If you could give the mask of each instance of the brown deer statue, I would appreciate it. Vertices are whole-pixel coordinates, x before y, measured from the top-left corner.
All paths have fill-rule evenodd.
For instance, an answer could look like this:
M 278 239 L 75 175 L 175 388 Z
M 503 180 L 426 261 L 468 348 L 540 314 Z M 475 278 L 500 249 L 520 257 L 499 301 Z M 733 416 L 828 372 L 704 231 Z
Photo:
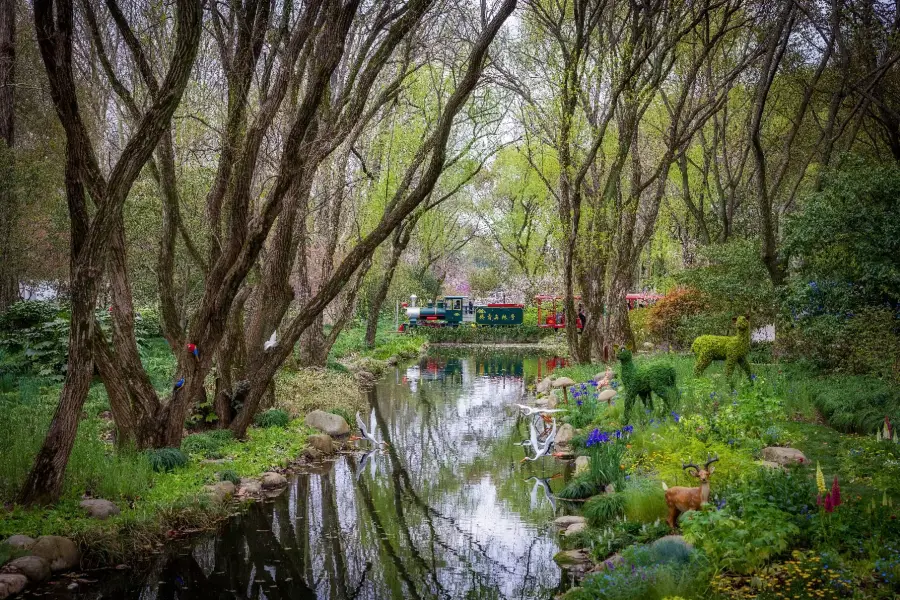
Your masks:
M 712 464 L 720 459 L 716 456 L 707 460 L 703 468 L 691 463 L 683 464 L 683 470 L 694 469 L 688 472 L 700 480 L 700 487 L 692 487 L 679 486 L 668 488 L 663 481 L 665 492 L 665 499 L 669 509 L 667 521 L 671 528 L 675 530 L 677 519 L 682 513 L 692 510 L 699 510 L 702 504 L 708 502 L 710 492 L 709 479 L 715 468 Z

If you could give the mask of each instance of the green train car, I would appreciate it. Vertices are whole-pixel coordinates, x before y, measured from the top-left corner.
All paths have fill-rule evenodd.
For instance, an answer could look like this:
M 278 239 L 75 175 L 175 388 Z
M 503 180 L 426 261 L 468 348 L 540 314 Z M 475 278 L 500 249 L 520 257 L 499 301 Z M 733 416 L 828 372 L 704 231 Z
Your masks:
M 436 327 L 470 325 L 489 326 L 522 325 L 525 305 L 517 304 L 490 303 L 486 304 L 476 304 L 464 296 L 447 296 L 436 302 L 430 302 L 423 306 L 417 306 L 417 297 L 412 295 L 408 304 L 404 304 L 409 328 L 424 326 Z M 406 328 L 401 324 L 401 331 Z

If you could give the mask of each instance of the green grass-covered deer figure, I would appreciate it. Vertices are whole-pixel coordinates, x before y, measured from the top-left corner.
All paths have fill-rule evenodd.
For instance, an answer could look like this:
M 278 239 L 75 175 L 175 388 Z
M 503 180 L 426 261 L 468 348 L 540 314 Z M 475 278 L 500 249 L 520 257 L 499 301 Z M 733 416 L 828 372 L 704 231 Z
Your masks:
M 741 316 L 735 320 L 736 330 L 736 335 L 732 336 L 702 335 L 696 338 L 693 343 L 691 349 L 696 356 L 695 371 L 696 376 L 701 375 L 713 360 L 725 360 L 725 374 L 730 380 L 736 365 L 740 366 L 750 378 L 751 371 L 748 359 L 750 348 L 750 329 L 747 317 Z
M 617 352 L 617 356 L 621 364 L 621 379 L 625 387 L 625 394 L 624 421 L 628 423 L 631 410 L 637 398 L 641 398 L 645 406 L 652 407 L 652 393 L 662 398 L 668 410 L 672 410 L 678 394 L 676 386 L 676 372 L 673 366 L 657 363 L 646 364 L 639 367 L 634 364 L 631 351 L 622 346 Z

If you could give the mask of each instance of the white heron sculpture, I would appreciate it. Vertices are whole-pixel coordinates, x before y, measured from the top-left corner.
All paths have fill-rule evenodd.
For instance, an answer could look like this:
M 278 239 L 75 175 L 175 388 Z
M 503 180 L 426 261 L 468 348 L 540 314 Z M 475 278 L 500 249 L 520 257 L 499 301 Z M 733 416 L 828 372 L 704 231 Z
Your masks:
M 529 423 L 530 429 L 530 445 L 535 454 L 534 458 L 527 456 L 519 462 L 531 461 L 535 461 L 546 455 L 549 451 L 554 441 L 557 430 L 557 422 L 553 417 L 551 431 L 542 444 L 539 443 L 537 430 L 533 422 Z
M 536 476 L 532 476 L 526 479 L 526 481 L 536 480 L 530 496 L 531 504 L 531 509 L 536 509 L 538 505 L 538 488 L 542 489 L 545 497 L 549 502 L 555 514 L 556 506 L 555 498 L 550 487 L 550 480 L 561 476 L 561 474 L 557 474 L 550 478 L 540 478 Z
M 547 415 L 561 412 L 565 412 L 565 409 L 550 409 L 535 407 L 531 407 L 526 405 L 518 404 L 514 404 L 521 412 L 524 416 L 541 415 Z
M 375 446 L 382 447 L 387 446 L 389 443 L 378 439 L 371 433 L 370 433 L 366 425 L 363 421 L 359 412 L 356 412 L 356 422 L 362 437 L 358 436 L 351 436 L 350 440 L 360 440 L 365 439 Z

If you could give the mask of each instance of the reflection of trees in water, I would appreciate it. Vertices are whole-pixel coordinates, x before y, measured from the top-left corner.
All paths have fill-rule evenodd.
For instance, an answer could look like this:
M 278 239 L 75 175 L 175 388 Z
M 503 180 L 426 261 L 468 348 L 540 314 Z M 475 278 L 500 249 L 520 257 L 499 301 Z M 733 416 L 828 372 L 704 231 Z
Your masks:
M 547 518 L 532 512 L 527 474 L 516 465 L 522 450 L 514 445 L 513 418 L 504 414 L 502 404 L 514 400 L 521 391 L 522 379 L 473 380 L 470 363 L 461 365 L 461 384 L 435 382 L 419 387 L 414 398 L 404 386 L 386 386 L 368 395 L 380 436 L 391 445 L 373 460 L 380 460 L 378 477 L 358 473 L 355 458 L 340 459 L 327 474 L 298 476 L 282 496 L 256 505 L 186 553 L 161 562 L 140 588 L 104 596 L 145 600 L 182 600 L 194 598 L 295 599 L 375 600 L 385 598 L 546 598 L 561 576 L 551 557 L 556 548 L 551 536 L 537 534 L 524 523 Z M 502 512 L 485 520 L 484 510 Z

